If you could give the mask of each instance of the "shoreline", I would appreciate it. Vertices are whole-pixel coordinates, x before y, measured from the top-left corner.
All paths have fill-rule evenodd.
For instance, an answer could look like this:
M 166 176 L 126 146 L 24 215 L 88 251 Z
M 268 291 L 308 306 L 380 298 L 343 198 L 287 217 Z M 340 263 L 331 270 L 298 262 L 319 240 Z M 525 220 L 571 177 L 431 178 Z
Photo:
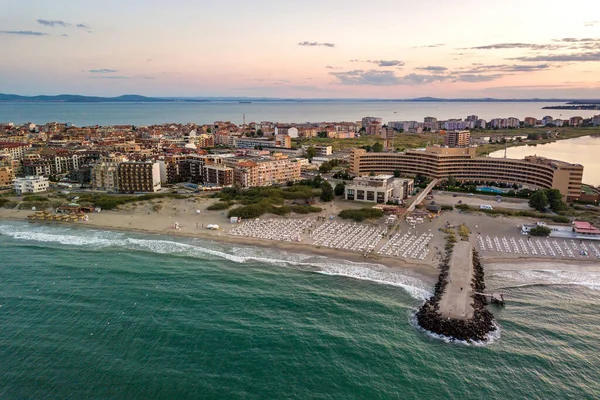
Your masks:
M 191 232 L 173 231 L 163 231 L 132 227 L 120 227 L 108 224 L 75 223 L 55 221 L 32 221 L 12 216 L 4 216 L 0 211 L 0 221 L 25 222 L 40 225 L 62 226 L 77 227 L 87 229 L 97 229 L 107 231 L 128 232 L 159 236 L 169 236 L 183 238 L 193 238 L 207 240 L 223 244 L 233 244 L 251 247 L 258 247 L 266 249 L 273 248 L 277 250 L 314 256 L 327 257 L 341 261 L 347 261 L 355 263 L 370 264 L 383 266 L 394 271 L 412 272 L 416 274 L 418 278 L 429 284 L 434 282 L 439 272 L 436 266 L 404 259 L 379 256 L 375 258 L 364 257 L 360 253 L 315 246 L 305 243 L 273 241 L 240 236 L 232 236 L 222 231 Z

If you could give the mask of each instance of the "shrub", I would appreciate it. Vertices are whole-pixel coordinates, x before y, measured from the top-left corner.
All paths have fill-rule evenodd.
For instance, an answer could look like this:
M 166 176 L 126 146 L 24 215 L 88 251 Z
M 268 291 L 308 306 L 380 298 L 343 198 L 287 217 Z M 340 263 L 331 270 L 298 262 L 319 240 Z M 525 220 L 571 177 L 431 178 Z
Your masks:
M 535 236 L 541 236 L 546 237 L 550 235 L 551 231 L 551 229 L 547 227 L 543 226 L 535 226 L 537 227 L 531 229 L 529 232 L 530 235 Z
M 454 210 L 454 207 L 451 205 L 442 205 L 441 208 L 441 210 L 446 211 L 450 211 Z
M 385 214 L 381 210 L 373 208 L 364 208 L 360 209 L 353 209 L 343 210 L 337 215 L 343 219 L 352 219 L 358 222 L 364 221 L 366 219 L 373 219 L 380 218 Z
M 322 211 L 322 208 L 312 206 L 292 205 L 290 208 L 292 212 L 299 214 L 306 214 L 320 212 Z
M 269 206 L 265 204 L 253 204 L 247 205 L 241 207 L 237 207 L 229 211 L 228 217 L 239 217 L 244 219 L 248 219 L 257 218 L 261 216 L 269 211 Z
M 235 202 L 228 201 L 226 202 L 220 201 L 218 202 L 213 204 L 207 207 L 207 210 L 215 211 L 216 210 L 224 210 L 230 208 L 234 203 Z

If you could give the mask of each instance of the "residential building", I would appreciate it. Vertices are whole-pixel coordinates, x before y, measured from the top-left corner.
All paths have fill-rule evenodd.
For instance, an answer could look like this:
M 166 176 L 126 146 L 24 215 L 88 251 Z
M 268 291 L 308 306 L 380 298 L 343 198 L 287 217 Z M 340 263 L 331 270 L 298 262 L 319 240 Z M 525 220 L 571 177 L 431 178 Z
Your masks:
M 118 188 L 120 192 L 134 193 L 135 192 L 155 192 L 161 189 L 159 162 L 148 161 L 146 162 L 124 162 L 119 164 L 117 169 L 118 175 Z
M 582 125 L 584 120 L 583 118 L 579 116 L 574 116 L 576 117 L 571 117 L 569 120 L 569 126 L 574 126 L 576 127 Z
M 234 175 L 234 184 L 244 187 L 267 186 L 275 184 L 281 184 L 300 179 L 301 169 L 301 164 L 291 160 L 284 156 L 280 156 L 270 160 L 246 160 L 233 163 Z
M 378 117 L 363 117 L 361 123 L 362 121 L 361 127 L 365 129 L 370 125 L 373 123 L 377 124 L 382 125 L 382 118 Z
M 5 188 L 13 186 L 13 184 L 15 177 L 14 171 L 12 167 L 8 166 L 0 166 L 0 188 Z
M 600 126 L 600 115 L 595 115 L 594 117 L 593 115 L 592 121 L 592 125 L 595 126 Z
M 451 132 L 446 132 L 444 140 L 446 146 L 454 148 L 455 147 L 468 147 L 470 144 L 470 131 L 449 131 Z
M 224 187 L 228 187 L 233 185 L 234 179 L 234 169 L 223 165 L 215 164 L 210 164 L 202 167 L 203 173 L 203 183 L 213 185 Z
M 14 179 L 13 183 L 13 187 L 17 195 L 33 193 L 38 193 L 47 191 L 49 187 L 49 179 L 45 177 L 41 176 L 27 176 L 23 178 L 18 178 Z
M 524 124 L 527 126 L 535 126 L 537 123 L 537 119 L 532 117 L 526 117 L 524 120 Z
M 0 153 L 10 154 L 14 160 L 22 160 L 27 150 L 31 148 L 31 145 L 27 143 L 0 142 Z
M 379 135 L 382 128 L 382 124 L 379 122 L 373 122 L 366 126 L 366 132 L 364 132 L 368 135 Z
M 460 181 L 473 182 L 497 182 L 522 185 L 535 189 L 557 188 L 568 201 L 577 200 L 580 196 L 583 171 L 583 166 L 536 156 L 528 156 L 521 160 L 513 159 L 482 157 L 476 157 L 476 147 L 454 148 L 432 146 L 422 150 L 409 150 L 398 153 L 381 153 L 367 152 L 363 149 L 353 149 L 350 159 L 351 171 L 357 175 L 363 175 L 371 173 L 382 174 L 388 174 L 397 171 L 406 176 L 415 176 L 419 174 L 434 179 L 439 178 L 443 179 L 451 176 Z

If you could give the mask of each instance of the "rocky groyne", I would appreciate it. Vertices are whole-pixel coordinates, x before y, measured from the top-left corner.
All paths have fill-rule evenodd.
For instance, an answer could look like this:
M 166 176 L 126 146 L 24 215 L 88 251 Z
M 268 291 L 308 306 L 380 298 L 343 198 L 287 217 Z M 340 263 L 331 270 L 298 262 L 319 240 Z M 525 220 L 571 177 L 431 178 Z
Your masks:
M 440 263 L 440 272 L 433 296 L 424 303 L 417 313 L 416 317 L 419 325 L 428 331 L 458 340 L 471 341 L 486 341 L 489 333 L 497 329 L 494 323 L 493 314 L 487 310 L 488 301 L 484 296 L 476 295 L 471 295 L 473 312 L 471 318 L 452 318 L 444 317 L 440 312 L 440 302 L 448 284 L 453 246 L 451 242 L 447 244 L 445 256 Z M 477 252 L 474 249 L 472 259 L 473 265 L 471 285 L 472 292 L 483 293 L 485 288 L 483 265 Z

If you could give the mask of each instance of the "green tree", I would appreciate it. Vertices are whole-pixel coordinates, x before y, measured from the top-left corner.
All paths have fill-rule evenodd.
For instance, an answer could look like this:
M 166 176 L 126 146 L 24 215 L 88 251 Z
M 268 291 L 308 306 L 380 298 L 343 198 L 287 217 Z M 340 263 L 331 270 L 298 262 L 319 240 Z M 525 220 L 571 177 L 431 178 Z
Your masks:
M 336 196 L 339 196 L 344 195 L 345 189 L 345 183 L 338 183 L 335 187 L 334 192 Z
M 543 226 L 537 226 L 537 227 L 530 229 L 529 234 L 533 236 L 542 236 L 546 237 L 550 235 L 551 231 L 551 229 L 547 227 Z
M 329 162 L 325 162 L 319 167 L 319 171 L 322 173 L 326 173 L 330 172 L 333 168 L 331 164 Z
M 558 189 L 547 189 L 545 191 L 548 202 L 551 210 L 555 212 L 564 211 L 567 207 L 566 203 L 562 199 L 562 195 Z
M 454 176 L 449 176 L 447 179 L 448 188 L 449 187 L 455 187 L 457 184 L 456 178 L 452 177 Z
M 539 211 L 544 211 L 545 209 L 549 204 L 548 198 L 547 197 L 545 191 L 541 190 L 538 190 L 530 196 L 529 202 L 529 206 Z
M 321 184 L 321 192 L 320 199 L 325 202 L 333 201 L 334 197 L 334 191 L 332 185 L 328 182 L 326 181 Z
M 210 127 L 206 129 L 207 134 L 208 133 L 211 133 L 212 131 L 212 130 Z
M 393 174 L 395 175 L 393 176 L 397 178 L 401 176 L 401 171 L 397 169 L 395 170 L 394 170 Z
M 317 135 L 320 138 L 327 138 L 327 132 L 325 131 L 320 131 L 322 132 L 318 132 Z
M 307 148 L 305 152 L 306 156 L 309 160 L 311 160 L 316 156 L 317 152 L 313 145 Z
M 384 147 L 380 142 L 375 142 L 377 143 L 373 144 L 372 149 L 373 152 L 382 152 Z
M 264 135 L 264 131 L 263 133 L 262 129 L 258 129 L 256 132 L 256 136 L 259 137 L 263 137 Z

